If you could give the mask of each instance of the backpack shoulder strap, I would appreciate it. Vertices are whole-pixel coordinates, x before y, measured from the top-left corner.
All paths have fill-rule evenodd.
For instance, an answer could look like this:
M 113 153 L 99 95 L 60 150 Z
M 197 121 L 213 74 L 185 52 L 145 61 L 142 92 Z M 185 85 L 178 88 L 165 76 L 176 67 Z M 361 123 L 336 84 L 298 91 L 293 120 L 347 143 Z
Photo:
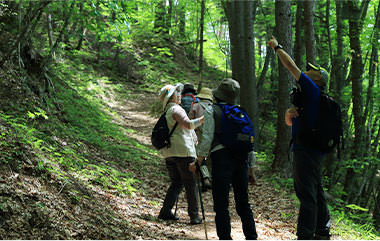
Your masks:
M 209 106 L 205 104 L 206 103 L 198 102 L 198 103 L 204 110 Z
M 171 137 L 178 124 L 178 122 L 176 121 L 173 127 L 169 133 L 169 139 Z M 166 110 L 164 114 L 166 119 L 166 114 L 169 109 L 167 110 Z
M 169 135 L 169 139 L 171 137 L 178 124 L 178 122 L 176 122 L 174 126 L 170 132 Z

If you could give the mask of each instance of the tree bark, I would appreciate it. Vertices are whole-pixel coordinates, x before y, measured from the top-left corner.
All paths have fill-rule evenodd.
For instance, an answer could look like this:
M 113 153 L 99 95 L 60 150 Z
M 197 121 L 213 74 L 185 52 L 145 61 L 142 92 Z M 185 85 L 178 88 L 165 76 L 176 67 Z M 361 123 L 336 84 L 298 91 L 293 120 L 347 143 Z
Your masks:
M 204 24 L 205 6 L 205 0 L 201 0 L 201 7 L 200 26 L 200 42 L 199 61 L 199 79 L 198 90 L 201 90 L 202 86 L 202 80 L 203 62 L 203 51 L 204 29 Z
M 309 1 L 304 1 L 304 13 L 305 33 L 305 40 L 306 54 L 306 58 L 307 62 L 310 62 L 314 64 L 316 63 L 316 50 L 315 43 L 314 22 L 315 4 L 315 0 L 307 0 Z
M 295 28 L 295 34 L 294 55 L 294 59 L 296 64 L 299 68 L 304 69 L 304 64 L 303 57 L 305 50 L 305 46 L 302 35 L 303 35 L 303 5 L 304 5 L 303 1 L 297 1 L 296 21 Z
M 236 80 L 240 83 L 240 105 L 246 110 L 252 121 L 255 129 L 255 133 L 258 133 L 258 107 L 257 100 L 256 77 L 254 72 L 255 68 L 254 54 L 253 27 L 256 3 L 251 1 L 241 1 L 236 0 L 232 1 L 226 1 L 222 2 L 228 20 L 231 49 L 232 78 Z M 259 140 L 256 134 L 255 149 L 259 149 Z
M 291 176 L 291 163 L 288 159 L 288 149 L 290 138 L 290 128 L 285 125 L 285 112 L 289 105 L 289 92 L 288 94 L 289 84 L 293 82 L 293 78 L 289 71 L 282 65 L 280 60 L 278 60 L 279 75 L 278 84 L 278 92 L 277 113 L 278 117 L 277 120 L 275 152 L 275 157 L 272 164 L 272 171 L 275 172 L 279 169 L 281 170 L 281 175 L 287 177 Z M 275 5 L 276 31 L 276 35 L 278 38 L 278 42 L 282 43 L 284 49 L 291 57 L 293 56 L 292 45 L 292 29 L 291 6 L 291 1 L 276 0 Z
M 178 13 L 179 22 L 178 29 L 180 38 L 183 39 L 185 38 L 185 29 L 186 25 L 185 10 L 185 6 L 183 2 L 182 4 L 179 8 L 179 15 Z
M 366 118 L 368 117 L 369 109 L 369 105 L 372 100 L 372 89 L 374 85 L 375 78 L 376 72 L 376 66 L 378 62 L 378 47 L 377 49 L 378 44 L 377 40 L 379 39 L 379 33 L 378 33 L 380 25 L 380 1 L 377 9 L 375 25 L 374 30 L 374 35 L 372 40 L 372 44 L 371 57 L 369 67 L 369 82 L 367 90 L 367 95 L 365 105 L 364 117 Z M 365 119 L 364 122 L 366 121 Z
M 362 96 L 363 88 L 363 81 L 362 76 L 363 72 L 362 53 L 360 39 L 361 28 L 362 24 L 360 22 L 362 21 L 361 17 L 366 16 L 361 11 L 358 5 L 358 1 L 348 1 L 349 17 L 349 28 L 350 44 L 352 60 L 350 74 L 352 85 L 352 94 L 353 110 L 355 133 L 352 158 L 361 161 L 364 155 L 364 122 L 365 118 L 363 115 L 363 100 Z M 354 187 L 357 183 L 356 180 L 356 175 L 353 168 L 348 168 L 344 185 L 344 190 L 347 195 L 347 201 L 351 201 L 356 194 L 355 190 L 358 190 Z

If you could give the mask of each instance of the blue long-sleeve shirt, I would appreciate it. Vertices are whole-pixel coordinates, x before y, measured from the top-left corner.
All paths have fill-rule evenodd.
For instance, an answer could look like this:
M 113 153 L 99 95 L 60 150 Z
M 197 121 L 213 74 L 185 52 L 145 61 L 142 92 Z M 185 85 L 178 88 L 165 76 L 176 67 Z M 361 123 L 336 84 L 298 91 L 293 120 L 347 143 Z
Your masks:
M 319 87 L 306 75 L 302 71 L 300 77 L 298 81 L 302 92 L 304 96 L 303 101 L 305 102 L 303 103 L 304 109 L 299 111 L 300 116 L 292 119 L 292 133 L 293 139 L 297 135 L 301 128 L 315 128 L 317 123 L 318 115 L 319 117 L 320 99 L 321 91 Z M 293 149 L 297 149 L 300 144 L 293 144 Z M 302 115 L 300 112 L 303 112 Z

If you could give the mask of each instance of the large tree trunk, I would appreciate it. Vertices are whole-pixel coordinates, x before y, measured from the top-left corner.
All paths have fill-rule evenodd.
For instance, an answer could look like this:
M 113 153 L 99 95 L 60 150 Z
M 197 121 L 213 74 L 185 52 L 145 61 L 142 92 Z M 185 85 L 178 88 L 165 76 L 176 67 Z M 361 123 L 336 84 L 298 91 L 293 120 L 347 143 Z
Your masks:
M 277 135 L 275 149 L 275 157 L 272 166 L 272 171 L 277 171 L 280 167 L 282 176 L 289 177 L 291 173 L 291 163 L 288 159 L 288 153 L 290 137 L 290 128 L 285 125 L 285 112 L 289 105 L 289 92 L 288 94 L 289 84 L 293 82 L 293 78 L 289 71 L 282 65 L 280 60 L 278 60 L 279 75 L 277 101 L 277 114 L 278 114 L 276 131 Z M 282 43 L 285 51 L 291 56 L 293 56 L 292 45 L 292 32 L 291 3 L 290 1 L 276 0 L 275 5 L 276 31 L 276 35 L 278 39 L 278 42 Z
M 232 78 L 233 78 L 239 82 L 241 86 L 240 93 L 240 104 L 246 110 L 252 121 L 255 129 L 255 133 L 258 133 L 258 106 L 257 101 L 256 78 L 254 71 L 255 70 L 254 53 L 253 28 L 255 9 L 255 2 L 249 1 L 225 1 L 223 3 L 229 25 L 229 33 L 231 45 Z M 255 146 L 258 148 L 258 139 L 256 134 Z
M 305 33 L 305 40 L 306 54 L 306 58 L 307 62 L 316 63 L 316 50 L 315 43 L 314 22 L 315 4 L 315 0 L 309 0 L 308 1 L 304 1 L 304 13 Z
M 349 28 L 350 44 L 352 60 L 350 73 L 352 85 L 352 94 L 353 110 L 355 133 L 354 143 L 352 155 L 351 159 L 355 159 L 361 162 L 364 155 L 364 122 L 365 118 L 363 115 L 363 101 L 362 96 L 363 88 L 362 84 L 363 81 L 362 76 L 364 67 L 362 61 L 362 53 L 360 40 L 361 26 L 362 28 L 361 19 L 361 9 L 358 5 L 358 1 L 348 1 L 349 17 Z M 344 185 L 344 190 L 347 195 L 347 201 L 350 202 L 356 193 L 357 189 L 356 175 L 353 168 L 348 168 Z

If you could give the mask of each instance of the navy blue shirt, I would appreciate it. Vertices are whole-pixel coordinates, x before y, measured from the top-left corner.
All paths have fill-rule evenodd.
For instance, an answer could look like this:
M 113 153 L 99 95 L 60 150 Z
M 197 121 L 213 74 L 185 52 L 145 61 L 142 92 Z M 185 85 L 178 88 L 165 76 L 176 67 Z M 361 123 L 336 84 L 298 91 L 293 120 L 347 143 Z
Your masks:
M 299 110 L 300 115 L 297 117 L 292 119 L 292 137 L 295 137 L 299 130 L 301 125 L 303 125 L 307 128 L 315 128 L 318 116 L 319 115 L 320 99 L 321 89 L 307 76 L 302 71 L 298 82 L 303 93 L 305 97 L 303 101 L 304 108 L 302 111 L 302 115 Z M 293 150 L 298 148 L 299 144 L 295 144 L 297 145 L 293 145 Z

